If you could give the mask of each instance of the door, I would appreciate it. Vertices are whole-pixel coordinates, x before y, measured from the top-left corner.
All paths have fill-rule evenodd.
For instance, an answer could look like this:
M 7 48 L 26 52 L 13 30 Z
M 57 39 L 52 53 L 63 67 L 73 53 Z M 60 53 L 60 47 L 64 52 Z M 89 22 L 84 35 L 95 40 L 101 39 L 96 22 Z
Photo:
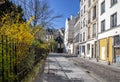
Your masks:
M 120 46 L 119 48 L 115 48 L 115 57 L 116 63 L 119 63 L 120 65 Z

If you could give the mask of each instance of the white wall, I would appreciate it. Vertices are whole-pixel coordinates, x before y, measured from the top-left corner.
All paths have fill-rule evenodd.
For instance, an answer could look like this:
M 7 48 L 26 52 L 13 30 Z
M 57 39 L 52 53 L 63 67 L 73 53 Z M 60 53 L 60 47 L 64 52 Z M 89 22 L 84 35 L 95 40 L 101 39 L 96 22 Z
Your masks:
M 120 33 L 120 31 L 117 30 L 120 30 L 120 28 L 118 27 L 114 29 L 115 28 L 111 29 L 110 28 L 110 16 L 116 12 L 117 12 L 117 25 L 120 25 L 120 0 L 116 0 L 118 1 L 116 5 L 115 3 L 115 5 L 111 7 L 111 0 L 105 0 L 105 12 L 101 15 L 101 4 L 104 0 L 100 0 L 98 1 L 99 7 L 98 11 L 99 9 L 99 20 L 98 18 L 99 23 L 98 21 L 99 25 L 98 28 L 99 26 L 98 30 L 99 36 L 98 34 L 98 39 L 105 38 L 106 37 L 113 36 Z M 106 31 L 102 33 L 100 33 L 101 31 L 101 21 L 104 20 L 105 18 L 105 30 L 109 30 L 107 31 Z
M 73 39 L 74 35 L 74 29 L 75 17 L 73 16 L 71 16 L 69 20 L 67 19 L 66 18 L 65 31 L 64 44 L 65 44 L 66 52 L 70 51 L 70 54 L 73 54 L 73 43 L 69 43 L 70 40 Z

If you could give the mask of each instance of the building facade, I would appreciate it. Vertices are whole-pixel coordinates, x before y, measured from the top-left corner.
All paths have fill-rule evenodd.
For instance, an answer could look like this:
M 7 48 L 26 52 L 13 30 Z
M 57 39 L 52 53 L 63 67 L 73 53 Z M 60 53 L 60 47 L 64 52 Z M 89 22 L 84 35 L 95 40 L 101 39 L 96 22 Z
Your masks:
M 65 52 L 69 54 L 73 54 L 73 44 L 74 30 L 75 18 L 76 17 L 72 16 L 71 17 L 66 19 L 65 28 L 64 42 L 65 48 Z
M 97 34 L 98 20 L 98 10 L 97 12 L 98 8 L 98 0 L 87 0 L 88 2 L 87 1 L 88 5 L 87 3 L 87 9 L 86 10 L 88 14 L 87 15 L 88 19 L 87 22 L 86 26 L 87 24 L 87 33 L 86 31 L 87 35 L 86 48 L 86 57 L 92 58 L 96 58 L 97 57 L 97 53 L 95 52 L 99 51 L 97 49 Z
M 80 14 L 79 12 L 75 20 L 74 31 L 74 44 L 73 42 L 74 46 L 73 44 L 74 50 L 74 54 L 79 55 L 79 46 L 80 34 L 79 35 L 80 31 Z
M 77 54 L 81 56 L 82 57 L 95 58 L 106 61 L 110 63 L 115 62 L 120 63 L 120 20 L 119 22 L 120 18 L 120 0 L 80 0 L 80 8 L 79 15 L 75 18 L 76 20 L 74 26 L 74 39 L 73 37 L 74 43 L 73 41 L 74 47 L 73 45 L 74 54 Z M 70 43 L 68 42 L 64 43 L 66 44 Z M 68 41 L 68 37 L 66 40 Z M 67 33 L 67 32 L 68 31 L 64 32 Z
M 99 11 L 98 18 L 99 16 L 98 23 L 98 34 L 99 50 L 99 57 L 102 61 L 103 60 L 111 62 L 120 62 L 120 20 L 119 22 L 120 18 L 120 0 L 98 0 L 98 7 L 99 7 L 98 11 L 99 9 L 98 13 Z
M 86 27 L 87 21 L 87 14 L 89 13 L 86 12 L 88 1 L 86 0 L 80 0 L 80 34 L 79 32 L 80 36 L 79 34 L 80 38 L 79 47 L 80 52 L 79 55 L 83 57 L 86 57 L 86 47 L 87 33 L 87 25 Z

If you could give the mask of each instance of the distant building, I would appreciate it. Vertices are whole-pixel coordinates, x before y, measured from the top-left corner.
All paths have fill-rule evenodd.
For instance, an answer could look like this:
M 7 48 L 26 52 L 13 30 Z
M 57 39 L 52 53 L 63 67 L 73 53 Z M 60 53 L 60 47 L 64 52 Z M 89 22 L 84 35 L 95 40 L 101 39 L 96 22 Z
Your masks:
M 74 31 L 75 17 L 73 16 L 70 17 L 72 18 L 67 18 L 66 20 L 65 27 L 65 31 L 64 40 L 65 48 L 65 52 L 69 54 L 73 54 L 73 43 L 74 35 Z
M 79 12 L 76 18 L 75 18 L 74 31 L 74 40 L 73 44 L 75 45 L 73 45 L 74 49 L 73 47 L 74 51 L 74 54 L 79 55 L 80 51 L 79 47 L 80 37 L 80 14 Z
M 59 29 L 55 32 L 54 33 L 55 39 L 58 45 L 57 46 L 57 52 L 59 53 L 63 53 L 64 51 L 64 28 L 61 28 Z
M 59 53 L 63 53 L 64 51 L 64 28 L 59 28 L 61 29 L 47 29 L 46 32 L 46 41 L 48 41 L 52 39 L 56 41 L 57 43 L 57 47 L 56 52 Z
M 54 30 L 52 29 L 47 29 L 46 32 L 46 41 L 49 41 L 50 39 L 54 39 Z

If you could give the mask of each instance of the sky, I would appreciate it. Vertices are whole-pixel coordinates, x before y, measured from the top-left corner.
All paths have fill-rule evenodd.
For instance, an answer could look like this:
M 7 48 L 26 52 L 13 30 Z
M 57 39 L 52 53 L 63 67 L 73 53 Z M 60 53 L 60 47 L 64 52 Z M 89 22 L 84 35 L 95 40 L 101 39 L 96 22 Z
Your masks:
M 62 17 L 58 18 L 57 19 L 53 21 L 54 25 L 54 28 L 58 29 L 62 27 L 65 27 L 65 24 L 66 18 L 70 17 L 72 15 L 76 16 L 78 13 L 80 8 L 79 5 L 79 0 L 47 0 L 49 1 L 49 5 L 52 10 L 53 10 L 55 15 L 62 15 Z

